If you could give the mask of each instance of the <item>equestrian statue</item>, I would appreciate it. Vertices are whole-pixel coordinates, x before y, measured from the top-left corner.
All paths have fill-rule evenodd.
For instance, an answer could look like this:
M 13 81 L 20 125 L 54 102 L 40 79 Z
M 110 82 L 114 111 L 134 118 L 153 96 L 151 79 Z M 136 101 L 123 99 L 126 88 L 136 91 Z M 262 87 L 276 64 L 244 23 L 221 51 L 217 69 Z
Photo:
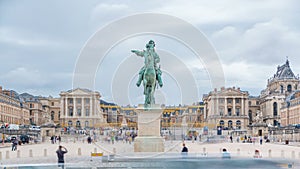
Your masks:
M 139 72 L 139 76 L 136 85 L 139 87 L 143 81 L 145 100 L 145 104 L 144 102 L 145 107 L 151 107 L 151 105 L 155 104 L 155 101 L 154 94 L 157 83 L 161 88 L 163 85 L 161 77 L 162 72 L 160 69 L 160 65 L 158 68 L 157 63 L 161 62 L 160 61 L 160 57 L 159 56 L 155 51 L 154 46 L 155 48 L 155 44 L 153 40 L 150 40 L 146 45 L 146 50 L 141 51 L 135 50 L 130 50 L 138 56 L 144 57 L 144 65 Z

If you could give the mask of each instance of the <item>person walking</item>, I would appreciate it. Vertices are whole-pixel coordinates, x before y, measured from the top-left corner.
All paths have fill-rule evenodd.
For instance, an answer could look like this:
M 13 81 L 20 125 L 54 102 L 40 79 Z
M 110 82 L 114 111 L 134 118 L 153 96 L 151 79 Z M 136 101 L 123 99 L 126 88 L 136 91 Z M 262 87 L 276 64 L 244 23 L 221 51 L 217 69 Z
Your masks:
M 62 167 L 60 168 L 64 169 L 64 154 L 68 152 L 68 150 L 64 147 L 60 145 L 57 151 L 56 150 L 58 161 L 58 167 Z
M 12 139 L 12 151 L 16 151 L 17 149 L 18 141 L 16 137 L 13 141 Z
M 61 136 L 58 136 L 57 139 L 60 145 L 61 141 Z

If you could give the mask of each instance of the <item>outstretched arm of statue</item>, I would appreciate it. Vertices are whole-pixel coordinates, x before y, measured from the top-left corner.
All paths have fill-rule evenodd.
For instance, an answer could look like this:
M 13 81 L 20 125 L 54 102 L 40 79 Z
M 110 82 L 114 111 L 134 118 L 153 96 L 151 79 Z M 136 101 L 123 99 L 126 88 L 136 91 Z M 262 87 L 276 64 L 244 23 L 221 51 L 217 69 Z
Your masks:
M 131 50 L 131 52 L 136 54 L 138 56 L 143 56 L 143 51 L 133 50 Z

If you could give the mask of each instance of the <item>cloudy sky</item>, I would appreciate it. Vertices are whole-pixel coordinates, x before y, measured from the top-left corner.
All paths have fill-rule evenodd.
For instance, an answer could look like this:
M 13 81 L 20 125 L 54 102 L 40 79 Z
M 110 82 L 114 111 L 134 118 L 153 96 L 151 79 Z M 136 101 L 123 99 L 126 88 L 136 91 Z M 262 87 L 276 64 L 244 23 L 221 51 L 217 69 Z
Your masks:
M 104 100 L 115 102 L 122 105 L 143 103 L 142 89 L 135 86 L 139 69 L 143 66 L 143 59 L 131 54 L 130 49 L 136 49 L 143 50 L 147 42 L 152 38 L 156 43 L 156 51 L 160 55 L 164 84 L 163 88 L 157 90 L 156 99 L 158 103 L 164 103 L 169 105 L 188 104 L 202 100 L 202 95 L 211 91 L 215 87 L 212 83 L 212 71 L 216 69 L 222 70 L 226 87 L 237 86 L 255 96 L 266 87 L 267 79 L 271 77 L 276 71 L 277 66 L 285 63 L 287 55 L 294 74 L 300 73 L 300 24 L 298 17 L 300 13 L 300 1 L 262 0 L 251 0 L 247 1 L 231 0 L 213 2 L 209 1 L 161 1 L 157 0 L 145 1 L 96 1 L 52 0 L 46 1 L 30 0 L 24 1 L 0 0 L 0 85 L 7 89 L 11 89 L 21 93 L 26 92 L 37 95 L 58 97 L 60 92 L 68 90 L 74 87 L 87 87 L 74 84 L 74 75 L 80 65 L 87 69 L 91 67 L 92 61 L 85 61 L 83 55 L 93 39 L 109 26 L 134 15 L 142 15 L 148 13 L 159 14 L 157 20 L 165 16 L 177 18 L 196 28 L 203 36 L 198 45 L 203 46 L 207 43 L 212 46 L 217 56 L 217 62 L 222 64 L 220 68 L 206 62 L 203 53 L 198 53 L 188 44 L 179 39 L 170 38 L 167 33 L 163 34 L 152 32 L 146 32 L 115 41 L 109 50 L 103 51 L 106 56 L 90 52 L 89 54 L 100 57 L 101 61 L 97 60 L 97 69 L 93 73 L 93 89 L 100 92 Z M 156 23 L 155 19 L 144 17 L 141 22 L 125 22 L 126 26 L 120 27 L 116 30 L 106 32 L 105 36 L 98 36 L 94 48 L 101 49 L 101 41 L 111 41 L 120 30 L 134 29 L 149 23 Z M 179 30 L 179 28 L 164 22 L 165 30 Z M 156 28 L 163 29 L 162 24 L 158 24 Z M 192 33 L 182 31 L 184 36 Z

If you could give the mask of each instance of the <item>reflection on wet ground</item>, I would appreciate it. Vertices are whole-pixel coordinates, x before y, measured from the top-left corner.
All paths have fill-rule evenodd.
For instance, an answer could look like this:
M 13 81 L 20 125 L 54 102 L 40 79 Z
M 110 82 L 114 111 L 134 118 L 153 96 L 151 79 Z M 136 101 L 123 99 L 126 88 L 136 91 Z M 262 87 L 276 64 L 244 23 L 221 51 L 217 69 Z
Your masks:
M 108 161 L 98 162 L 100 161 L 91 161 L 88 163 L 70 164 L 66 164 L 65 167 L 67 169 L 94 169 L 113 168 L 122 169 L 126 168 L 128 169 L 133 168 L 162 169 L 211 169 L 271 169 L 294 168 L 300 168 L 299 162 L 296 163 L 296 160 L 270 159 L 252 159 L 234 158 L 230 159 L 212 158 L 200 158 L 183 157 L 179 158 L 116 158 L 112 160 Z M 2 166 L 3 168 L 30 169 L 47 169 L 58 168 L 56 164 L 33 164 L 29 165 L 9 166 Z

